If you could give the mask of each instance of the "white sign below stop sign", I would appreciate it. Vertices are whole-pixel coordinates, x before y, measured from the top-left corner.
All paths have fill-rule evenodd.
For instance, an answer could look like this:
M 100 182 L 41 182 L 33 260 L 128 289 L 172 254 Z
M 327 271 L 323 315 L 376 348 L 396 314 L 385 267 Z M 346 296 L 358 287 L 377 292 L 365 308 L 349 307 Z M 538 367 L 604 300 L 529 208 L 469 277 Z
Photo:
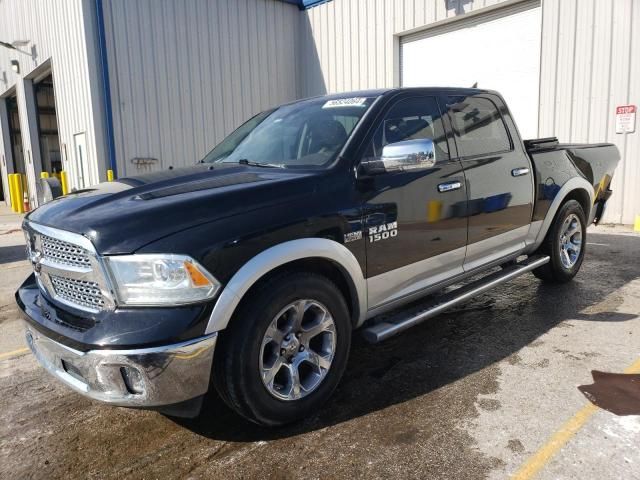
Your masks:
M 621 106 L 616 106 L 616 133 L 633 133 L 635 130 L 636 119 L 636 115 L 637 107 L 634 105 L 625 105 Z

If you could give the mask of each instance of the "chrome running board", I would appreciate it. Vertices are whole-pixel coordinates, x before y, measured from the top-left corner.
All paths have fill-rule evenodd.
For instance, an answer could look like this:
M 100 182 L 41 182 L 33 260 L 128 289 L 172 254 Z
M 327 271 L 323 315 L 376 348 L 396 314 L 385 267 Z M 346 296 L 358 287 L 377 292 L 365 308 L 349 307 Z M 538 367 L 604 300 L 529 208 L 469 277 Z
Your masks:
M 407 317 L 401 313 L 365 328 L 363 332 L 364 338 L 371 343 L 377 343 L 406 330 L 460 303 L 464 302 L 497 286 L 543 265 L 550 261 L 550 256 L 532 256 L 522 262 L 506 266 L 501 270 L 481 278 L 452 291 L 436 297 L 431 304 L 411 316 Z

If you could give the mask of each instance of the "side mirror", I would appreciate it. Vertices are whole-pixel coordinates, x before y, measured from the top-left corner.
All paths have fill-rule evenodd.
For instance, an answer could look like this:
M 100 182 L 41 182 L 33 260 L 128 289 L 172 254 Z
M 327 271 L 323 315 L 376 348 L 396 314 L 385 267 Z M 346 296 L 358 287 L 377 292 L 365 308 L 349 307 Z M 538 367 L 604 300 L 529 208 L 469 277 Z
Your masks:
M 434 142 L 430 139 L 414 139 L 389 144 L 383 147 L 382 153 L 381 157 L 361 162 L 361 166 L 366 174 L 376 174 L 394 171 L 401 171 L 430 168 L 434 166 L 436 162 Z

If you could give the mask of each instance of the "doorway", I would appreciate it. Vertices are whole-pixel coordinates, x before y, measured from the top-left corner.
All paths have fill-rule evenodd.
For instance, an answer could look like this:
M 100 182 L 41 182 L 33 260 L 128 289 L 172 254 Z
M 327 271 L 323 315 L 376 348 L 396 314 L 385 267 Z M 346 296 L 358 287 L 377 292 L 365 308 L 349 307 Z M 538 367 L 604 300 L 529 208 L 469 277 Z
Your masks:
M 62 169 L 62 162 L 61 158 L 54 90 L 53 78 L 51 73 L 34 83 L 34 94 L 36 102 L 36 114 L 42 167 L 42 171 L 51 174 L 58 174 Z
M 6 107 L 8 119 L 10 149 L 13 165 L 13 173 L 18 173 L 25 174 L 26 172 L 21 129 L 18 108 L 17 97 L 14 95 L 6 98 Z

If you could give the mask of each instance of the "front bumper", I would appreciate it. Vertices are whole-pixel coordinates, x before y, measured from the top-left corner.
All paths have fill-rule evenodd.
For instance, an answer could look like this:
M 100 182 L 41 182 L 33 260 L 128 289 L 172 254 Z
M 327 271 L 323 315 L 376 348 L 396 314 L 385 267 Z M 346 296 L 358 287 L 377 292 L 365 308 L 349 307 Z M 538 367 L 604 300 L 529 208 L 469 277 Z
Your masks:
M 26 338 L 28 345 L 38 360 L 48 371 L 65 384 L 87 397 L 113 405 L 129 407 L 157 407 L 176 404 L 204 395 L 208 390 L 212 363 L 217 337 L 216 333 L 185 342 L 159 347 L 125 350 L 115 350 L 99 349 L 82 352 L 61 344 L 49 338 L 28 324 L 26 330 Z

